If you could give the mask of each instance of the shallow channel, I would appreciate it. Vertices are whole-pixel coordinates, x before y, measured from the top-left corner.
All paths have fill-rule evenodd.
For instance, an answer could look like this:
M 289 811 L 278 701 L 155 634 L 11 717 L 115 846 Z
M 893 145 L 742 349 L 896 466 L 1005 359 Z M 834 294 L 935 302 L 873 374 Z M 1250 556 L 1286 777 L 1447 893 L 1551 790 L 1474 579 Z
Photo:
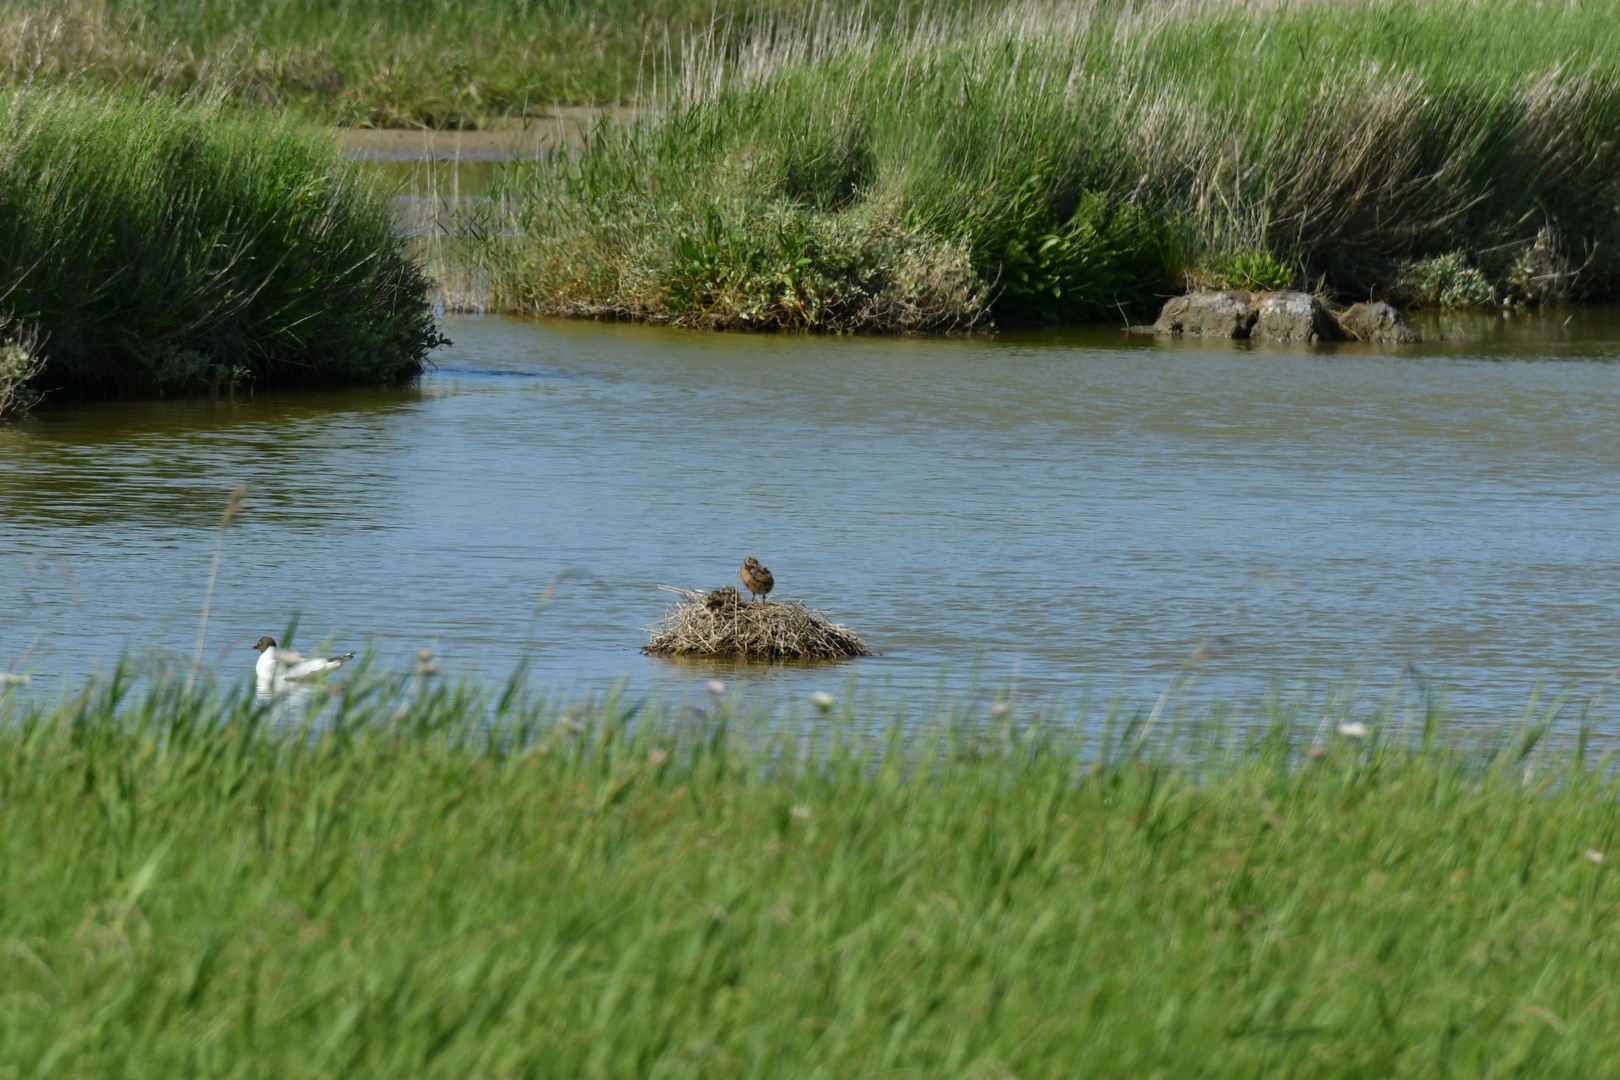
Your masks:
M 189 658 L 223 504 L 236 483 L 250 484 L 249 504 L 226 537 L 206 649 L 220 673 L 250 672 L 250 643 L 298 619 L 298 643 L 371 650 L 387 665 L 428 644 L 455 670 L 502 677 L 526 654 L 536 683 L 577 693 L 626 677 L 635 688 L 677 692 L 719 674 L 793 697 L 851 676 L 902 689 L 1018 682 L 1023 694 L 1150 701 L 1180 673 L 1196 673 L 1198 692 L 1246 703 L 1274 688 L 1349 679 L 1375 693 L 1403 683 L 1446 686 L 1454 713 L 1484 716 L 1521 710 L 1537 683 L 1590 696 L 1620 664 L 1620 312 L 1468 321 L 1479 341 L 1390 350 L 1348 345 L 1322 351 L 1130 339 L 1114 328 L 954 338 L 843 339 L 741 335 L 491 317 L 450 319 L 438 367 L 409 388 L 59 407 L 0 429 L 0 670 L 23 664 L 41 689 L 64 688 L 118 658 Z M 670 664 L 638 653 L 668 598 L 659 583 L 706 588 L 729 582 L 748 553 L 774 570 L 780 592 L 828 609 L 861 631 L 883 656 L 830 668 Z M 537 619 L 533 606 L 550 579 L 569 571 Z

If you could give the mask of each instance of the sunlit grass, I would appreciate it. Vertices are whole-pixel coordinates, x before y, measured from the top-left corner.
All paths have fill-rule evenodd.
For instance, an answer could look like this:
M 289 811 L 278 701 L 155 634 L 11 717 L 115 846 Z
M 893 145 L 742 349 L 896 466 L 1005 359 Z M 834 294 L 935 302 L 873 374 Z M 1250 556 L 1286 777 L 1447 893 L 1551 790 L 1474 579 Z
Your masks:
M 137 695 L 103 682 L 58 707 L 11 703 L 0 731 L 0 1068 L 20 1076 L 853 1076 L 1601 1076 L 1620 1046 L 1614 852 L 1620 784 L 1575 741 L 1548 747 L 1545 719 L 1466 740 L 1441 736 L 1438 711 L 1346 717 L 1283 708 L 1192 723 L 1042 724 L 961 701 L 904 720 L 893 706 L 838 706 L 774 724 L 722 701 L 676 710 L 616 698 L 566 710 L 453 688 L 411 693 L 358 681 L 306 726 L 299 712 L 232 696 L 188 698 L 176 682 Z
M 890 0 L 874 7 L 852 0 L 452 0 L 0 0 L 0 71 L 16 79 L 150 87 L 173 93 L 222 93 L 249 107 L 293 108 L 322 119 L 371 126 L 471 127 L 543 113 L 557 104 L 603 103 L 633 99 L 690 34 L 710 26 L 777 16 L 867 10 L 885 22 L 904 22 L 922 12 L 969 6 L 966 0 Z

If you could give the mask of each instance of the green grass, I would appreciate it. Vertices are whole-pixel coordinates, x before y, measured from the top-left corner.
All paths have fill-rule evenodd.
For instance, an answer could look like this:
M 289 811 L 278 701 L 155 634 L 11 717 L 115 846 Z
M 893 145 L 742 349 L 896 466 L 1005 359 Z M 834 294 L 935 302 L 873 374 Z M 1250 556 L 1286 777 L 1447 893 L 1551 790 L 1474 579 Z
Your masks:
M 642 122 L 602 133 L 580 158 L 539 163 L 508 190 L 510 214 L 487 229 L 494 239 L 476 252 L 493 306 L 715 326 L 892 329 L 1149 317 L 1164 295 L 1193 284 L 1320 287 L 1354 300 L 1371 292 L 1409 301 L 1477 294 L 1478 288 L 1430 287 L 1429 259 L 1478 276 L 1488 302 L 1614 298 L 1620 218 L 1620 4 L 1377 0 L 1285 6 L 1204 2 L 1025 6 L 913 25 L 811 18 L 696 36 L 642 101 Z
M 1545 717 L 1474 740 L 1442 737 L 1438 712 L 1374 715 L 1366 740 L 1335 734 L 1336 717 L 1283 709 L 1168 728 L 988 722 L 967 702 L 909 716 L 879 704 L 771 725 L 743 710 L 670 711 L 614 698 L 566 711 L 441 687 L 415 698 L 357 679 L 313 727 L 242 697 L 186 696 L 175 682 L 137 694 L 114 678 L 56 706 L 0 703 L 0 1073 L 32 1077 L 849 1077 L 1580 1077 L 1610 1075 L 1620 1043 L 1620 885 L 1613 862 L 1620 782 L 1577 741 L 1549 750 Z
M 0 154 L 0 333 L 0 405 L 22 406 L 42 394 L 61 398 L 248 387 L 266 388 L 395 381 L 413 376 L 438 337 L 428 299 L 429 284 L 398 237 L 388 202 L 378 186 L 340 159 L 328 136 L 276 121 L 225 117 L 216 103 L 137 102 L 83 91 L 16 89 L 0 92 L 0 121 L 9 133 Z
M 629 99 L 685 37 L 718 22 L 863 8 L 854 0 L 399 0 L 0 0 L 0 51 L 14 79 L 65 80 L 102 86 L 135 84 L 177 93 L 216 92 L 249 107 L 291 108 L 330 121 L 371 126 L 474 127 L 544 112 L 555 104 L 602 103 Z M 890 0 L 877 8 L 884 21 L 902 21 L 941 4 Z

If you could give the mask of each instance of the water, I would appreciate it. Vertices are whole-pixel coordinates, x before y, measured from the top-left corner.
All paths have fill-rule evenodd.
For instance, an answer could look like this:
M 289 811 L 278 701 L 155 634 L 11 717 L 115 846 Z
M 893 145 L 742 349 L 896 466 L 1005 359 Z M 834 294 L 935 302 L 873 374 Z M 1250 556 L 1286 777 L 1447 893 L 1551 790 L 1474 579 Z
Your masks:
M 1471 324 L 1486 341 L 1391 351 L 1353 345 L 1323 351 L 1129 339 L 1113 329 L 968 338 L 841 339 L 713 334 L 640 327 L 484 318 L 450 319 L 438 368 L 410 388 L 93 405 L 52 410 L 0 429 L 0 670 L 23 662 L 40 688 L 65 688 L 120 656 L 190 658 L 222 507 L 232 487 L 247 482 L 250 501 L 226 536 L 205 654 L 221 671 L 249 676 L 252 642 L 297 620 L 299 644 L 371 649 L 389 665 L 430 644 L 452 668 L 499 677 L 528 652 L 536 683 L 575 692 L 620 679 L 665 693 L 718 674 L 791 697 L 859 675 L 898 688 L 1018 681 L 1021 693 L 1150 702 L 1180 671 L 1196 672 L 1198 693 L 1250 702 L 1273 687 L 1351 678 L 1374 692 L 1422 678 L 1445 684 L 1460 716 L 1521 710 L 1537 682 L 1589 695 L 1620 665 L 1620 313 Z M 855 626 L 883 656 L 827 668 L 674 664 L 638 652 L 668 598 L 657 585 L 720 586 L 750 553 L 774 570 L 780 594 L 803 597 Z M 547 609 L 532 617 L 541 590 L 565 570 Z

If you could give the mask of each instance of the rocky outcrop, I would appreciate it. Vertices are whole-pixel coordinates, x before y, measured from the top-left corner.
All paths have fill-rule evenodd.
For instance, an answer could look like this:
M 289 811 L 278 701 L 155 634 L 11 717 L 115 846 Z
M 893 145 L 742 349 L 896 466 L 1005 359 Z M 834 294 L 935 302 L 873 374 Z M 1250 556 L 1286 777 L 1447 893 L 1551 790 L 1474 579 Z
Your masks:
M 1252 304 L 1257 315 L 1249 335 L 1251 339 L 1287 343 L 1313 343 L 1343 339 L 1344 334 L 1335 318 L 1315 295 L 1299 292 L 1270 292 L 1256 295 Z
M 1405 320 L 1399 310 L 1385 302 L 1357 303 L 1338 315 L 1338 321 L 1345 334 L 1353 340 L 1379 344 L 1409 344 L 1421 342 L 1422 338 Z
M 1225 292 L 1192 293 L 1173 298 L 1166 303 L 1157 322 L 1146 330 L 1159 334 L 1225 338 L 1247 338 L 1255 320 L 1251 294 L 1243 291 Z
M 1383 344 L 1402 344 L 1422 341 L 1395 308 L 1384 302 L 1363 303 L 1335 312 L 1323 299 L 1310 293 L 1283 291 L 1252 293 L 1236 290 L 1192 293 L 1168 300 L 1155 324 L 1133 329 L 1145 333 L 1293 343 L 1315 343 L 1348 339 Z

